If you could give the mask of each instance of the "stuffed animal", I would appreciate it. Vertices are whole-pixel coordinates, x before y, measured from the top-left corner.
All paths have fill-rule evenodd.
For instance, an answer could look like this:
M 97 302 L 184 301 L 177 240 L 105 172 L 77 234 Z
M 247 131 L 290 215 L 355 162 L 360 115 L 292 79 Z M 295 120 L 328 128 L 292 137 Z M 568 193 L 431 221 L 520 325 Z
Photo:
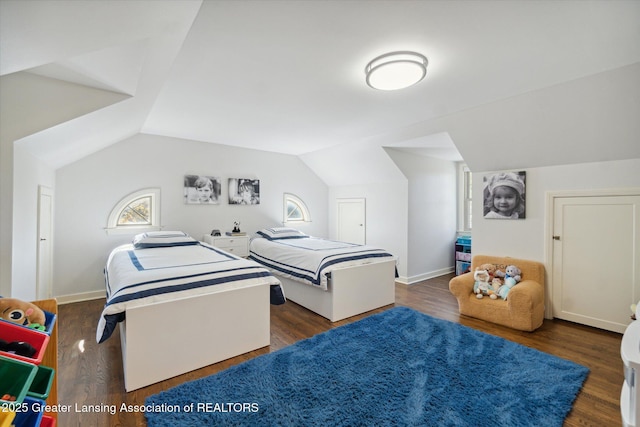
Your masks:
M 44 325 L 46 320 L 44 311 L 32 303 L 13 298 L 0 298 L 0 318 L 23 326 Z
M 506 300 L 508 294 L 513 287 L 514 286 L 521 281 L 521 271 L 516 265 L 510 265 L 506 267 L 504 275 L 504 284 L 497 290 L 498 296 Z
M 517 266 L 513 265 L 508 265 L 505 271 L 505 280 L 509 278 L 514 278 L 516 283 L 519 283 L 521 280 L 521 271 Z
M 489 278 L 489 279 L 490 284 L 495 276 L 496 270 L 497 270 L 495 265 L 493 264 L 487 263 L 479 266 L 480 270 L 486 270 L 490 277 Z
M 486 269 L 481 269 L 479 266 L 474 273 L 474 292 L 478 299 L 482 299 L 487 294 L 492 300 L 497 298 L 495 291 L 490 282 L 490 275 Z

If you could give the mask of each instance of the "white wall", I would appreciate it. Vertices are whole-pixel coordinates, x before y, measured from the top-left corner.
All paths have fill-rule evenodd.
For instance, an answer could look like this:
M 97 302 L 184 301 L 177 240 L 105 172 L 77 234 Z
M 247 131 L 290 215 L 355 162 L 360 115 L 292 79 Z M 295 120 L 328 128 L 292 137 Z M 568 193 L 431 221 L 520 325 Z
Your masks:
M 408 257 L 407 246 L 408 218 L 408 184 L 406 180 L 401 180 L 384 183 L 364 184 L 342 186 L 334 186 L 329 188 L 329 238 L 337 239 L 337 205 L 336 200 L 342 198 L 366 198 L 366 244 L 377 247 L 383 248 L 398 258 L 398 272 L 401 278 L 405 278 L 407 274 Z
M 37 233 L 38 229 L 38 188 L 41 184 L 53 190 L 55 183 L 55 172 L 40 160 L 34 157 L 25 149 L 17 145 L 14 149 L 14 186 L 13 209 L 13 232 L 14 238 L 12 250 L 12 269 L 13 273 L 11 295 L 13 297 L 29 301 L 36 299 L 36 292 L 37 254 L 39 237 Z
M 526 169 L 526 220 L 492 220 L 482 218 L 482 178 L 486 173 L 473 173 L 473 232 L 472 253 L 477 254 L 484 254 L 502 256 L 509 256 L 545 262 L 546 202 L 547 192 L 566 190 L 613 189 L 640 187 L 640 158 L 628 160 L 535 168 Z
M 111 93 L 22 72 L 0 76 L 0 295 L 31 299 L 35 294 L 36 249 L 37 241 L 35 237 L 37 226 L 35 219 L 34 202 L 37 197 L 37 184 L 53 186 L 53 168 L 31 155 L 20 142 L 24 138 L 114 102 L 114 97 Z
M 328 236 L 327 202 L 328 188 L 298 157 L 286 155 L 158 136 L 139 134 L 58 170 L 56 174 L 55 244 L 54 261 L 54 296 L 70 295 L 104 290 L 103 269 L 108 254 L 115 246 L 131 241 L 131 235 L 107 235 L 104 229 L 109 214 L 116 203 L 128 194 L 146 187 L 161 187 L 161 222 L 165 230 L 174 229 L 182 230 L 198 238 L 216 228 L 230 232 L 234 221 L 240 221 L 242 230 L 252 233 L 263 227 L 282 225 L 283 215 L 283 192 L 297 194 L 307 204 L 312 216 L 312 223 L 298 228 L 308 233 L 319 236 Z M 185 205 L 183 199 L 183 179 L 185 174 L 199 174 L 220 177 L 222 181 L 222 202 L 218 205 Z M 261 204 L 253 206 L 230 205 L 226 202 L 227 192 L 226 183 L 228 178 L 260 178 Z
M 388 153 L 408 179 L 408 263 L 407 280 L 411 283 L 451 272 L 454 264 L 453 250 L 456 237 L 457 213 L 457 166 L 455 162 L 417 155 L 395 149 L 387 148 Z

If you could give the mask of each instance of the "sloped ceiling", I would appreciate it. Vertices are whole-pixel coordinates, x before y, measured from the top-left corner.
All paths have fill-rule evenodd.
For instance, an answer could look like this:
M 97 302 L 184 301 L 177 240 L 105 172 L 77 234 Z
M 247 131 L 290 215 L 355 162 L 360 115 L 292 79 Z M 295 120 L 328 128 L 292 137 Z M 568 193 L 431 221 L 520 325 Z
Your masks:
M 619 0 L 587 1 L 322 1 L 38 1 L 0 0 L 0 75 L 26 72 L 128 96 L 112 105 L 25 137 L 22 143 L 57 168 L 133 134 L 141 132 L 299 155 L 307 158 L 322 151 L 333 152 L 343 144 L 377 144 L 450 159 L 473 156 L 475 170 L 512 167 L 496 161 L 494 155 L 483 156 L 470 134 L 482 126 L 481 114 L 472 113 L 488 106 L 490 115 L 521 107 L 528 113 L 543 108 L 546 91 L 574 81 L 583 82 L 614 69 L 631 70 L 640 60 L 640 2 Z M 413 87 L 395 92 L 375 91 L 364 84 L 364 66 L 375 56 L 394 50 L 416 50 L 430 58 L 426 80 Z M 578 161 L 595 161 L 612 157 L 640 156 L 636 147 L 629 147 L 629 138 L 592 147 Z M 492 150 L 517 150 L 516 124 L 510 123 L 503 138 L 493 138 Z M 548 154 L 537 159 L 534 167 L 568 161 Z M 637 76 L 622 73 L 634 97 L 640 82 Z M 535 140 L 539 150 L 555 150 L 557 141 Z M 452 117 L 467 121 L 468 127 L 452 124 Z M 637 99 L 627 102 L 637 110 Z M 611 150 L 611 144 L 620 144 L 623 148 Z

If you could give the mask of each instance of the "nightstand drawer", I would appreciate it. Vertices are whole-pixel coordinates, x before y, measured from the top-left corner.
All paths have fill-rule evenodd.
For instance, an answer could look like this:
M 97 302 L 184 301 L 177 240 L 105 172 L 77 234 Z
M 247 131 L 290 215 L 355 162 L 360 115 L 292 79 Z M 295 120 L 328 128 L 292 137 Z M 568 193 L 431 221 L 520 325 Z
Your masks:
M 215 236 L 205 235 L 203 239 L 205 242 L 225 251 L 241 257 L 247 257 L 249 254 L 248 244 L 249 240 L 248 236 Z

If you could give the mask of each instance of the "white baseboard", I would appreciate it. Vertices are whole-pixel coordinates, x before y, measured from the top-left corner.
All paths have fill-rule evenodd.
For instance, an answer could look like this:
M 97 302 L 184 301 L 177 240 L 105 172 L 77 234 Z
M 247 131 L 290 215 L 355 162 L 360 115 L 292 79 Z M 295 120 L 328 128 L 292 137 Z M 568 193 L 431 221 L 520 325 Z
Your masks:
M 410 277 L 402 276 L 396 278 L 396 282 L 407 285 L 411 285 L 419 282 L 425 280 L 433 278 L 452 273 L 455 271 L 455 266 L 449 267 L 420 274 L 420 275 Z
M 102 298 L 106 298 L 106 294 L 104 290 L 100 291 L 96 291 L 74 294 L 59 296 L 55 297 L 59 305 L 72 303 L 93 300 Z

